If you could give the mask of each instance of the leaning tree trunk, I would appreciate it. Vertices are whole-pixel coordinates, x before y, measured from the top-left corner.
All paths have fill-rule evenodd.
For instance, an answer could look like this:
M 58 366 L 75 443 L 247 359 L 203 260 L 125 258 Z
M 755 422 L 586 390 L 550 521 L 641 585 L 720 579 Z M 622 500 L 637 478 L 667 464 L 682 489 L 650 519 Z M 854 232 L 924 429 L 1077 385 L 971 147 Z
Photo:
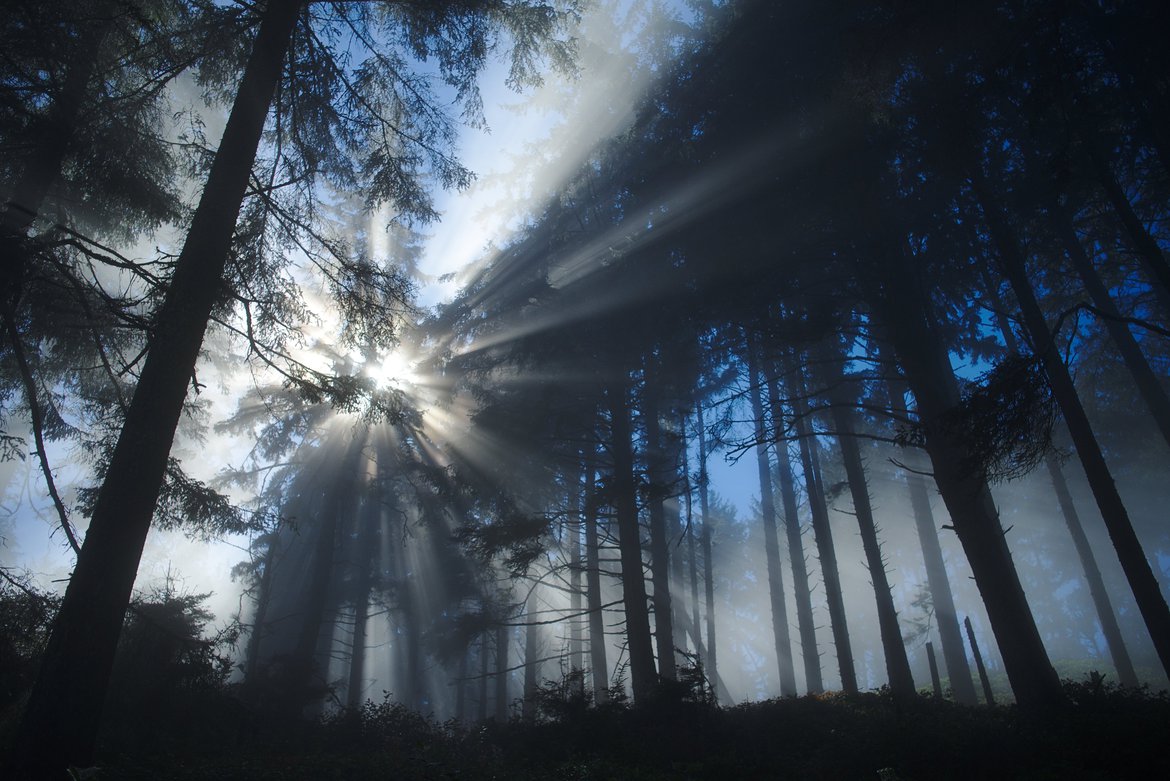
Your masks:
M 94 745 L 118 639 L 169 456 L 169 452 L 213 305 L 221 294 L 228 252 L 269 106 L 302 5 L 301 0 L 273 0 L 267 6 L 213 165 L 163 302 L 154 319 L 154 329 L 136 389 L 94 505 L 89 528 L 47 646 L 40 673 L 29 700 L 19 734 L 17 763 L 33 775 L 58 775 L 71 765 L 85 767 L 92 764 Z
M 635 702 L 646 700 L 656 685 L 656 676 L 645 585 L 641 540 L 637 508 L 630 417 L 624 386 L 610 385 L 607 394 L 611 417 L 611 438 L 613 463 L 612 500 L 618 524 L 623 596 L 630 666 L 631 685 Z
M 891 592 L 868 491 L 867 481 L 853 422 L 852 402 L 841 394 L 841 384 L 844 380 L 843 373 L 839 372 L 833 379 L 837 391 L 833 400 L 832 413 L 848 481 L 867 565 L 875 595 L 879 627 L 891 693 L 897 698 L 912 699 L 916 692 Z
M 653 596 L 655 636 L 658 654 L 659 675 L 665 680 L 675 680 L 677 676 L 675 660 L 672 595 L 670 585 L 670 559 L 666 525 L 665 496 L 668 490 L 668 479 L 663 450 L 663 436 L 654 386 L 647 382 L 644 416 L 646 430 L 648 475 L 650 483 L 650 495 L 648 499 Z
M 931 324 L 925 296 L 903 256 L 900 241 L 890 239 L 890 252 L 874 265 L 881 273 L 878 289 L 870 289 L 868 299 L 885 328 L 915 399 L 926 451 L 930 457 L 936 483 L 951 516 L 954 529 L 962 545 L 982 597 L 1017 701 L 1022 705 L 1042 707 L 1065 701 L 1059 680 L 1049 660 L 1013 562 L 988 486 L 983 478 L 970 470 L 967 444 L 945 424 L 946 414 L 958 405 L 960 398 L 947 351 Z
M 911 508 L 920 545 L 940 639 L 942 643 L 943 656 L 955 700 L 961 704 L 973 705 L 978 702 L 971 671 L 967 658 L 950 584 L 930 502 L 927 476 L 922 471 L 919 454 L 915 453 L 907 461 L 907 488 L 910 495 Z M 905 404 L 905 390 L 902 382 L 887 378 L 886 383 L 892 411 L 904 420 L 909 420 L 909 413 Z
M 809 412 L 807 402 L 803 396 L 804 388 L 800 387 L 795 405 L 795 422 L 814 534 L 830 617 L 830 623 L 843 691 L 857 693 L 858 687 L 833 539 L 825 500 L 820 480 L 819 465 L 811 427 L 808 418 Z
M 1170 611 L 1156 578 L 1134 529 L 1068 371 L 1064 364 L 1027 276 L 1024 258 L 1005 218 L 979 173 L 970 178 L 981 205 L 1005 274 L 1015 294 L 1036 353 L 1042 362 L 1053 394 L 1060 408 L 1089 483 L 1164 670 L 1170 673 Z
M 781 696 L 796 696 L 796 688 L 789 627 L 784 594 L 771 473 L 771 463 L 768 455 L 766 430 L 757 352 L 753 339 L 749 336 L 747 341 L 749 390 L 754 423 L 755 445 L 758 476 L 761 495 L 761 509 L 768 577 L 774 645 L 778 667 Z
M 780 486 L 784 512 L 784 521 L 793 576 L 793 586 L 807 693 L 816 694 L 823 692 L 823 682 L 815 632 L 808 572 L 800 525 L 791 459 L 788 448 L 788 440 L 780 434 L 780 423 L 784 417 L 778 382 L 774 375 L 769 379 L 769 386 L 775 430 L 773 440 L 776 453 Z
M 1061 513 L 1080 560 L 1106 643 L 1118 674 L 1119 681 L 1125 686 L 1135 687 L 1139 684 L 1109 596 L 1094 553 L 1089 543 L 1067 485 L 1062 466 L 1055 455 L 1051 452 L 1046 455 L 1046 464 Z M 995 317 L 1008 353 L 1015 355 L 1019 354 L 1018 342 L 1003 313 Z M 986 275 L 984 281 L 998 313 L 1004 310 L 990 276 Z

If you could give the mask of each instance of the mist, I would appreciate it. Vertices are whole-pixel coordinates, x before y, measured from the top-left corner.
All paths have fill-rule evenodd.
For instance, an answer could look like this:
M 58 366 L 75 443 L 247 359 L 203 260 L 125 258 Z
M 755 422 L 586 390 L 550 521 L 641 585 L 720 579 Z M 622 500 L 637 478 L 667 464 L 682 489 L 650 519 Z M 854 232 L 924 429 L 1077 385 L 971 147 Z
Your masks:
M 5 631 L 0 736 L 16 778 L 105 765 L 115 774 L 173 751 L 209 773 L 220 745 L 241 778 L 249 757 L 318 754 L 334 769 L 350 745 L 408 775 L 427 762 L 452 773 L 621 773 L 687 777 L 1020 777 L 1075 769 L 1112 778 L 1158 775 L 1170 677 L 1170 528 L 1164 521 L 1170 448 L 1170 268 L 1166 56 L 1152 32 L 1166 14 L 1140 3 L 917 9 L 807 3 L 530 0 L 446 10 L 375 3 L 148 3 L 40 11 L 25 3 L 1 37 L 12 54 L 0 67 L 4 280 L 0 405 L 0 616 Z M 1119 713 L 1110 733 L 1126 758 L 1090 756 L 1088 734 Z

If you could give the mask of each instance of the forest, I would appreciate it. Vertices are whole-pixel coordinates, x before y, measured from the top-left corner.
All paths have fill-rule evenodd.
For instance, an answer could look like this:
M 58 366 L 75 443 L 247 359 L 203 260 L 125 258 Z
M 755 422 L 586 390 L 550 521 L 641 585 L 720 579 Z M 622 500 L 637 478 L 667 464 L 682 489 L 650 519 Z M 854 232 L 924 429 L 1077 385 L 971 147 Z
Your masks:
M 0 771 L 10 779 L 566 778 L 1099 779 L 1170 777 L 1170 522 L 1170 150 L 1170 5 L 1152 0 L 897 0 L 72 0 L 13 0 L 0 20 Z

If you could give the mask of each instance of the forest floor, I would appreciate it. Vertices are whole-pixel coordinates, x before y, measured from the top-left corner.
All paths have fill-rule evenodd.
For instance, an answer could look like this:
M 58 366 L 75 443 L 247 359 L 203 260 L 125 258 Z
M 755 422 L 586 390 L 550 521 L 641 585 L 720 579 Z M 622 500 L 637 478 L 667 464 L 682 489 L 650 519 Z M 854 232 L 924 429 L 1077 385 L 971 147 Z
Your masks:
M 250 728 L 249 735 L 192 748 L 197 728 L 178 741 L 159 740 L 148 752 L 127 743 L 121 751 L 108 745 L 99 779 L 315 779 L 580 779 L 868 779 L 872 781 L 921 781 L 928 779 L 1170 779 L 1170 696 L 1143 691 L 1121 691 L 1093 680 L 1067 684 L 1068 708 L 1033 714 L 1012 706 L 968 707 L 926 697 L 902 704 L 884 692 L 847 696 L 837 694 L 781 699 L 726 708 L 674 691 L 639 709 L 616 705 L 597 707 L 550 684 L 539 703 L 537 723 L 487 721 L 474 727 L 436 723 L 393 703 L 369 704 L 358 713 L 336 714 L 309 725 L 266 721 Z

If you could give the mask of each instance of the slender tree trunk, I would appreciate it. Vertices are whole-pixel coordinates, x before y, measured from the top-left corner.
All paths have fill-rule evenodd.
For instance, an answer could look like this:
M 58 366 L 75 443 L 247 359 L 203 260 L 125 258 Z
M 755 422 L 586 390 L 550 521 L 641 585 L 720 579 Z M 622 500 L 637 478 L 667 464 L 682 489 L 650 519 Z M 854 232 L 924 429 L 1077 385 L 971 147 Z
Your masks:
M 597 526 L 597 501 L 593 470 L 589 468 L 586 473 L 585 526 L 586 564 L 586 604 L 588 612 L 590 656 L 593 680 L 594 698 L 597 703 L 602 704 L 608 701 L 609 677 L 600 584 L 600 562 Z
M 771 464 L 768 456 L 766 426 L 761 390 L 761 380 L 758 368 L 758 352 L 750 335 L 747 342 L 748 360 L 748 381 L 754 424 L 756 458 L 761 497 L 761 509 L 768 577 L 774 645 L 778 666 L 781 697 L 796 696 L 795 676 L 783 583 L 771 474 Z
M 500 624 L 495 631 L 495 660 L 496 664 L 495 711 L 495 719 L 499 722 L 503 723 L 508 721 L 508 709 L 509 705 L 508 694 L 509 664 L 508 659 L 509 627 Z
M 663 438 L 655 389 L 647 382 L 644 416 L 646 429 L 648 474 L 651 485 L 648 502 L 653 595 L 652 599 L 659 674 L 665 680 L 675 680 L 677 676 L 675 660 L 669 549 L 666 527 L 665 502 L 668 480 L 663 449 Z
M 820 481 L 818 460 L 808 418 L 809 412 L 803 387 L 798 389 L 798 398 L 795 402 L 795 422 L 814 533 L 830 617 L 830 622 L 843 690 L 848 693 L 858 693 L 858 688 L 833 539 L 826 505 Z
M 846 409 L 851 402 L 838 396 L 834 401 L 832 412 L 838 435 L 837 439 L 841 450 L 867 564 L 876 598 L 877 615 L 891 692 L 896 697 L 913 698 L 916 692 L 894 604 L 872 510 L 864 468 L 854 428 L 851 409 Z
M 490 642 L 489 633 L 485 631 L 481 636 L 480 643 L 480 664 L 478 714 L 478 720 L 483 723 L 488 717 L 488 698 L 490 670 L 489 662 L 490 652 L 489 646 Z
M 1074 545 L 1086 574 L 1086 579 L 1108 649 L 1118 675 L 1118 680 L 1122 685 L 1133 688 L 1140 685 L 1118 624 L 1114 610 L 1090 544 L 1085 533 L 1062 470 L 1055 456 L 1049 454 L 1046 463 L 1060 507 Z
M 155 328 L 137 386 L 95 503 L 84 543 L 54 626 L 16 743 L 20 752 L 16 764 L 32 775 L 58 775 L 69 765 L 88 767 L 92 762 L 94 745 L 117 642 L 168 459 L 173 438 L 213 304 L 220 294 L 228 251 L 269 106 L 301 7 L 301 0 L 272 0 L 266 9 L 212 168 L 163 302 L 154 320 Z
M 699 480 L 700 509 L 703 525 L 701 539 L 701 546 L 704 563 L 704 594 L 706 621 L 706 640 L 707 654 L 705 658 L 705 665 L 709 676 L 713 678 L 718 675 L 716 633 L 712 542 L 711 535 L 711 518 L 709 504 L 709 484 L 707 468 L 707 453 L 705 427 L 701 405 L 696 402 L 697 427 L 700 465 Z
M 1064 701 L 1063 691 L 1046 653 L 1013 562 L 987 483 L 969 470 L 966 444 L 944 424 L 945 416 L 960 400 L 947 350 L 932 327 L 925 297 L 902 254 L 900 242 L 890 239 L 891 253 L 881 258 L 880 268 L 884 276 L 881 291 L 871 291 L 870 302 L 886 328 L 917 404 L 917 412 L 936 481 L 979 588 L 1017 701 L 1026 708 L 1058 705 Z
M 680 416 L 680 429 L 683 433 L 682 464 L 682 471 L 684 478 L 684 487 L 687 549 L 688 553 L 688 569 L 691 625 L 695 651 L 700 657 L 705 656 L 698 651 L 702 642 L 699 634 L 700 620 L 698 568 L 696 538 L 694 531 L 693 495 L 686 442 L 687 418 L 685 413 Z
M 245 656 L 244 679 L 245 684 L 256 684 L 258 680 L 259 659 L 264 630 L 267 624 L 267 614 L 272 592 L 273 569 L 279 553 L 280 534 L 278 530 L 271 532 L 269 543 L 263 559 L 263 570 L 257 592 L 255 613 L 253 619 Z
M 365 663 L 369 606 L 371 593 L 373 552 L 377 549 L 376 536 L 382 521 L 381 504 L 374 492 L 373 487 L 367 484 L 365 492 L 365 506 L 360 514 L 361 528 L 357 530 L 357 544 L 353 550 L 357 581 L 354 604 L 354 623 L 347 691 L 347 708 L 352 712 L 356 712 L 364 702 Z M 463 684 L 461 680 L 458 685 L 461 693 Z
M 933 697 L 937 700 L 943 699 L 943 692 L 934 648 L 932 643 L 928 641 L 925 645 L 932 685 Z
M 769 383 L 776 434 L 774 438 L 774 447 L 777 454 L 779 480 L 784 511 L 784 521 L 793 576 L 793 584 L 807 693 L 818 694 L 824 690 L 813 616 L 810 585 L 798 513 L 792 466 L 787 440 L 780 435 L 780 422 L 783 417 L 778 384 L 773 376 Z
M 1105 639 L 1120 681 L 1123 685 L 1135 687 L 1139 684 L 1110 599 L 1093 552 L 1065 480 L 1062 467 L 1053 453 L 1046 455 L 1046 464 L 1062 515 L 1078 554 Z M 1000 314 L 995 317 L 1008 352 L 1014 355 L 1019 355 L 1018 343 L 1014 334 L 1007 324 L 1005 315 Z M 997 310 L 1002 311 L 995 288 L 989 276 L 985 275 L 985 284 L 989 293 L 997 302 Z
M 933 513 L 931 509 L 927 477 L 921 473 L 921 459 L 916 452 L 907 451 L 909 466 L 906 478 L 916 530 L 923 555 L 928 587 L 930 591 L 943 654 L 954 699 L 961 704 L 973 705 L 977 703 L 977 697 L 961 631 Z M 904 400 L 905 395 L 900 382 L 887 380 L 893 411 L 906 419 L 910 418 Z
M 1170 610 L 1134 529 L 1068 371 L 1060 355 L 1026 273 L 1024 258 L 1006 220 L 982 179 L 977 175 L 972 178 L 972 185 L 979 199 L 1005 274 L 1012 287 L 1037 355 L 1043 363 L 1053 394 L 1060 408 L 1089 483 L 1164 670 L 1170 673 Z
M 622 386 L 611 385 L 607 393 L 611 417 L 613 465 L 614 469 L 612 485 L 614 509 L 617 517 L 624 603 L 632 689 L 635 702 L 643 701 L 650 696 L 657 682 L 646 595 L 641 540 L 636 499 L 631 427 L 625 390 Z
M 524 690 L 521 719 L 525 722 L 530 724 L 535 721 L 536 693 L 539 680 L 539 638 L 538 627 L 535 622 L 540 619 L 532 608 L 533 596 L 530 596 L 525 631 Z
M 995 701 L 989 679 L 978 644 L 977 643 L 971 622 L 969 617 L 965 617 L 964 623 L 969 640 L 977 670 L 984 694 L 985 700 L 987 705 L 991 706 L 995 705 Z
M 338 539 L 342 528 L 346 528 L 356 515 L 356 473 L 368 431 L 365 427 L 355 432 L 340 463 L 340 471 L 328 487 L 326 498 L 318 519 L 320 525 L 314 548 L 312 568 L 304 593 L 301 625 L 292 656 L 298 681 L 304 692 L 323 691 L 328 669 L 328 653 L 323 666 L 318 667 L 318 653 L 324 636 L 323 629 L 327 622 L 329 599 L 333 592 L 332 584 Z
M 464 650 L 460 658 L 457 674 L 456 691 L 455 716 L 457 723 L 466 724 L 468 720 L 467 705 L 467 693 L 469 665 L 470 646 Z
M 570 622 L 569 650 L 570 670 L 583 670 L 583 659 L 582 621 L 581 617 L 583 589 L 581 583 L 582 568 L 581 555 L 581 502 L 582 494 L 580 474 L 574 474 L 573 483 L 569 492 L 569 510 L 565 534 L 569 550 L 569 567 L 570 611 L 573 617 Z

